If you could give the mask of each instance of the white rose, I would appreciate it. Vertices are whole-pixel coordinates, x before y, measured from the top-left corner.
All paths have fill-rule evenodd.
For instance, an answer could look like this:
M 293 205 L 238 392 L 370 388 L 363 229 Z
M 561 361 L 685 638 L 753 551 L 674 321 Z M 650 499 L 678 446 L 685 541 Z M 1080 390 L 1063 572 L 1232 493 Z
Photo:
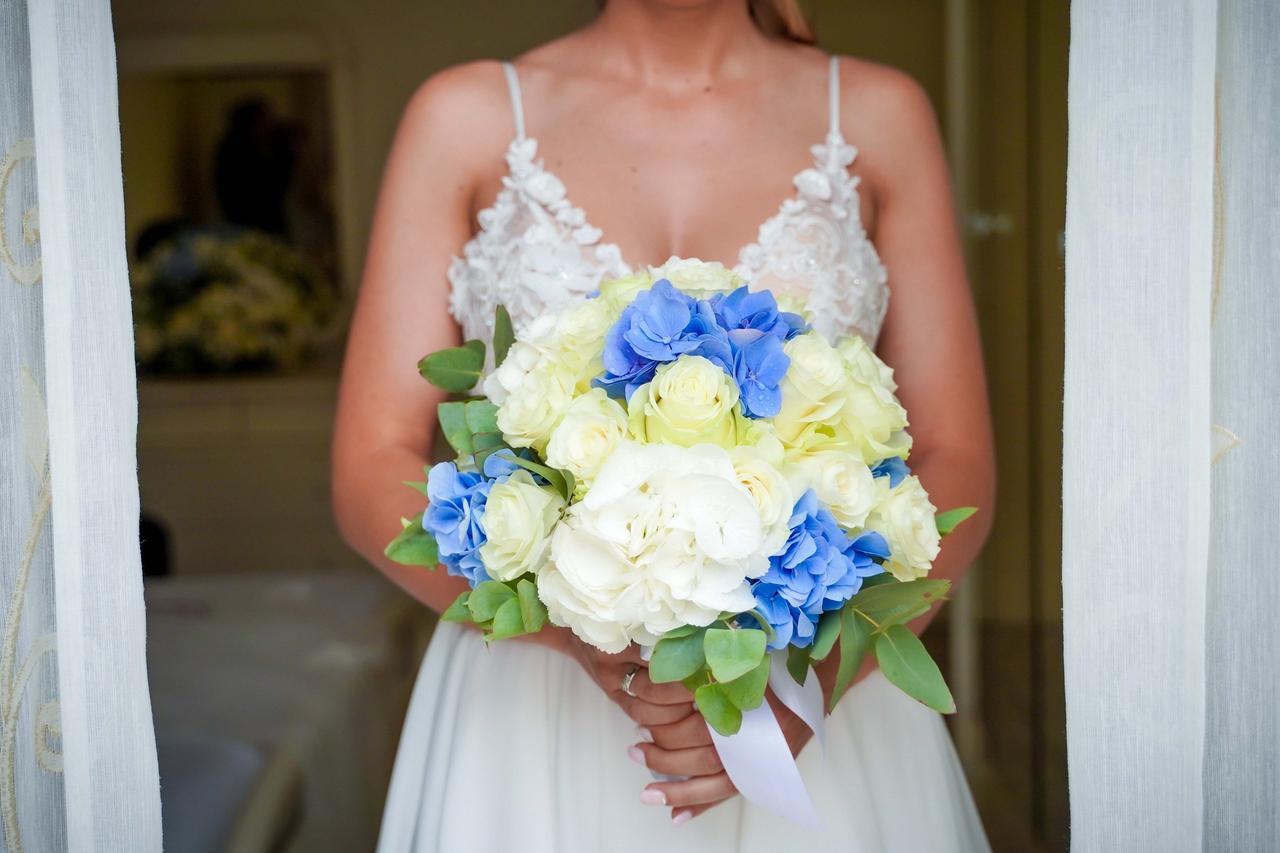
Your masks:
M 767 567 L 764 530 L 755 500 L 743 487 L 726 451 L 709 444 L 688 448 L 623 441 L 615 450 L 580 503 L 575 504 L 553 534 L 551 560 L 539 577 L 539 594 L 553 623 L 571 628 L 581 639 L 614 654 L 634 641 L 651 646 L 666 632 L 683 624 L 708 625 L 722 612 L 743 612 L 755 604 L 746 579 L 760 575 Z
M 899 580 L 907 581 L 922 577 L 927 574 L 940 550 L 940 539 L 935 520 L 936 510 L 916 475 L 905 477 L 894 489 L 887 488 L 887 478 L 881 478 L 881 495 L 877 506 L 866 522 L 866 528 L 882 533 L 889 545 L 891 554 L 884 567 Z
M 876 505 L 879 494 L 871 469 L 858 457 L 841 451 L 822 451 L 798 457 L 790 468 L 794 487 L 799 495 L 808 489 L 813 489 L 817 498 L 828 508 L 841 526 L 851 530 L 863 527 L 869 515 Z
M 497 424 L 507 442 L 514 447 L 531 447 L 539 451 L 544 449 L 552 431 L 558 424 L 572 402 L 573 378 L 557 371 L 555 362 L 544 361 L 538 368 L 526 374 L 518 388 L 511 392 L 499 406 L 497 414 Z
M 764 531 L 764 544 L 761 549 L 771 557 L 781 551 L 791 533 L 789 524 L 796 500 L 796 492 L 778 467 L 781 460 L 780 451 L 775 455 L 766 448 L 754 446 L 739 446 L 731 450 L 730 454 L 739 482 L 756 503 Z
M 531 572 L 536 573 L 542 569 L 549 554 L 551 531 L 560 518 L 565 506 L 564 499 L 549 488 L 537 486 L 529 472 L 520 469 L 490 490 L 480 522 L 488 541 L 478 550 L 486 571 L 494 580 L 509 581 Z
M 551 433 L 546 452 L 546 461 L 552 467 L 568 470 L 582 488 L 588 487 L 604 463 L 627 432 L 627 414 L 620 404 L 607 396 L 603 390 L 597 388 L 573 399 L 559 424 Z
M 819 333 L 810 332 L 793 338 L 784 345 L 784 351 L 790 359 L 790 364 L 781 385 L 782 401 L 780 412 L 772 419 L 779 438 L 790 447 L 802 443 L 813 429 L 836 419 L 843 405 L 848 377 L 843 358 Z
M 896 392 L 897 385 L 893 378 L 893 371 L 870 347 L 861 336 L 855 334 L 842 339 L 837 345 L 838 350 L 844 358 L 852 375 L 869 384 L 879 385 L 891 393 Z
M 741 278 L 718 262 L 705 262 L 695 258 L 685 259 L 673 256 L 661 266 L 650 269 L 650 276 L 655 281 L 665 278 L 678 289 L 696 296 L 734 290 L 744 283 Z

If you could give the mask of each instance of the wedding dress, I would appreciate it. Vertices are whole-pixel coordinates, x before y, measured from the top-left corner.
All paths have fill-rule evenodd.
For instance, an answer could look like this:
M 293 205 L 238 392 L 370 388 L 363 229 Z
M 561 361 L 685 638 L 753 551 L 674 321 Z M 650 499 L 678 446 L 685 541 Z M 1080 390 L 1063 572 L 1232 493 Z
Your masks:
M 684 825 L 672 825 L 669 809 L 642 805 L 637 796 L 652 776 L 627 758 L 626 748 L 638 740 L 634 725 L 571 658 L 537 645 L 506 641 L 487 648 L 477 631 L 440 622 L 426 654 L 406 718 L 386 805 L 378 849 L 383 853 L 523 850 L 541 853 L 780 851 L 799 850 L 930 853 L 989 849 L 948 732 L 939 716 L 890 685 L 878 671 L 853 687 L 827 719 L 825 750 L 813 740 L 796 759 L 823 824 L 817 831 L 791 824 L 736 797 Z M 506 65 L 517 131 L 506 155 L 509 172 L 493 205 L 479 214 L 479 230 L 450 268 L 451 311 L 469 338 L 490 339 L 495 304 L 507 305 L 517 329 L 544 312 L 589 295 L 601 282 L 630 271 L 619 252 L 566 197 L 564 185 L 536 157 L 537 142 L 526 135 L 515 67 Z M 861 224 L 856 177 L 847 170 L 857 152 L 840 133 L 837 59 L 832 57 L 829 87 L 830 130 L 824 143 L 812 147 L 815 164 L 795 177 L 795 193 L 759 230 L 757 240 L 742 250 L 735 270 L 754 286 L 804 295 L 819 330 L 830 337 L 857 332 L 873 346 L 888 304 L 887 274 Z

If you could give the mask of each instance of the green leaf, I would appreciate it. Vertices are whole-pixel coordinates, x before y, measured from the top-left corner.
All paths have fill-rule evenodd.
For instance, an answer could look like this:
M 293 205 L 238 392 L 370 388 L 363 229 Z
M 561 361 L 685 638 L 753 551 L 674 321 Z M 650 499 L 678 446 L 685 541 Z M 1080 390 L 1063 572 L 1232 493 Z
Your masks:
M 702 630 L 700 627 L 692 625 L 683 625 L 666 632 L 661 639 L 674 639 L 687 636 Z
M 467 602 L 471 592 L 469 590 L 461 593 L 455 601 L 442 613 L 440 618 L 444 621 L 463 623 L 470 623 L 473 621 L 470 611 L 467 606 Z
M 517 593 L 522 614 L 523 625 L 526 631 L 531 633 L 539 631 L 545 624 L 547 620 L 547 610 L 538 597 L 535 583 L 527 578 L 521 578 L 517 584 Z
M 819 622 L 814 641 L 809 652 L 809 657 L 815 661 L 825 661 L 841 631 L 842 619 L 839 611 L 829 611 L 822 616 Z
M 675 636 L 670 633 L 661 638 L 655 646 L 649 662 L 649 676 L 654 683 L 665 683 L 683 680 L 702 670 L 706 662 L 704 655 L 702 630 L 695 628 L 692 632 Z
M 472 430 L 468 427 L 465 414 L 466 404 L 461 402 L 444 402 L 437 407 L 437 418 L 442 432 L 450 445 L 460 457 L 471 455 L 474 451 L 472 443 Z
M 840 659 L 828 709 L 833 710 L 839 699 L 853 682 L 871 645 L 871 626 L 867 621 L 856 613 L 853 605 L 848 605 L 841 611 L 842 625 L 839 641 L 840 645 Z
M 485 638 L 491 640 L 500 640 L 526 633 L 522 612 L 521 603 L 518 599 L 513 597 L 499 606 L 493 617 L 492 632 Z
M 481 583 L 473 590 L 468 601 L 468 607 L 475 622 L 482 623 L 495 618 L 496 613 L 501 606 L 507 602 L 515 599 L 516 593 L 504 583 L 490 580 Z
M 893 625 L 877 637 L 875 644 L 875 654 L 881 670 L 889 681 L 920 702 L 941 713 L 955 713 L 955 702 L 939 669 L 918 637 L 903 625 Z
M 496 433 L 501 433 L 496 421 L 497 411 L 497 406 L 488 400 L 475 400 L 465 403 L 465 423 L 471 434 Z
M 402 481 L 404 486 L 405 485 L 413 489 L 425 496 L 427 495 L 427 485 L 425 482 L 407 481 Z
M 808 649 L 788 645 L 787 664 L 787 670 L 795 682 L 801 686 L 805 683 L 811 663 L 810 653 Z
M 925 613 L 937 602 L 943 600 L 951 585 L 948 580 L 920 578 L 912 581 L 888 583 L 862 590 L 850 600 L 852 604 L 882 627 L 904 623 Z
M 422 528 L 422 514 L 415 516 L 385 548 L 384 553 L 389 559 L 402 565 L 421 566 L 433 568 L 439 563 L 437 544 L 433 536 Z
M 691 693 L 696 693 L 697 688 L 709 683 L 709 675 L 705 669 L 701 669 L 688 677 L 680 681 Z
M 571 492 L 564 476 L 559 470 L 528 460 L 517 455 L 510 458 L 513 463 L 542 477 L 567 501 L 571 499 Z
M 724 693 L 721 684 L 704 684 L 695 690 L 695 701 L 699 710 L 709 724 L 719 733 L 726 736 L 736 734 L 741 727 L 742 711 L 732 703 Z
M 704 637 L 704 651 L 707 664 L 717 681 L 726 682 L 734 680 L 757 666 L 765 653 L 766 634 L 760 629 L 712 629 L 706 631 Z
M 485 345 L 479 341 L 469 341 L 462 346 L 450 348 L 431 353 L 420 361 L 418 367 L 420 374 L 435 386 L 451 393 L 462 393 L 471 389 L 481 377 L 484 365 Z
M 511 319 L 509 313 L 503 304 L 498 304 L 495 313 L 495 322 L 493 340 L 494 362 L 495 368 L 503 363 L 515 338 Z
M 734 680 L 719 685 L 726 698 L 741 710 L 745 711 L 759 707 L 763 700 L 768 683 L 771 659 L 766 654 L 755 668 Z
M 978 507 L 960 507 L 937 514 L 935 520 L 939 534 L 944 536 L 950 534 L 960 524 L 978 511 Z
M 863 580 L 861 590 L 866 590 L 876 586 L 900 582 L 890 573 L 886 571 L 879 574 L 873 575 Z

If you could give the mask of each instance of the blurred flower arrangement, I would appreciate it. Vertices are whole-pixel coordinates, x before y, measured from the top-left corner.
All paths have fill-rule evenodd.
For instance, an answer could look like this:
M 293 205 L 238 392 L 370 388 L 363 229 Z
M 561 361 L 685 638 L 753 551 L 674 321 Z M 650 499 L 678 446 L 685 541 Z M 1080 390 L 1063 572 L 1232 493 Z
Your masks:
M 338 302 L 333 287 L 316 264 L 275 236 L 249 229 L 201 229 L 187 228 L 150 248 L 131 270 L 134 311 L 136 356 L 141 370 L 157 374 L 202 374 L 284 370 L 301 366 L 314 356 L 330 325 Z

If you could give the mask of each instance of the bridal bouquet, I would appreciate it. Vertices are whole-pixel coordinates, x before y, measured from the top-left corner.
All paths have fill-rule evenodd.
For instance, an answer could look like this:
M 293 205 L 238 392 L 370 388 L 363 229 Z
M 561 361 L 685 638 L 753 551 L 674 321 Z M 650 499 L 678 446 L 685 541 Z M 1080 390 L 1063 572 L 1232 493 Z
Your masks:
M 906 624 L 944 596 L 949 582 L 926 577 L 943 536 L 973 511 L 966 508 L 938 514 L 906 462 L 911 442 L 891 371 L 857 335 L 831 344 L 770 291 L 751 291 L 721 265 L 674 258 L 662 267 L 603 284 L 595 296 L 536 319 L 516 337 L 507 312 L 499 306 L 491 348 L 477 340 L 427 356 L 419 365 L 422 376 L 444 390 L 465 395 L 479 382 L 483 394 L 441 404 L 438 423 L 458 458 L 431 467 L 421 488 L 430 503 L 386 549 L 393 561 L 431 567 L 439 563 L 471 584 L 442 618 L 477 624 L 492 641 L 539 630 L 548 620 L 607 653 L 635 643 L 651 649 L 650 676 L 654 682 L 684 681 L 709 725 L 723 738 L 738 731 L 745 715 L 759 710 L 770 683 L 782 694 L 781 671 L 817 690 L 807 671 L 839 646 L 838 697 L 871 652 L 889 681 L 940 713 L 955 707 L 937 666 Z

